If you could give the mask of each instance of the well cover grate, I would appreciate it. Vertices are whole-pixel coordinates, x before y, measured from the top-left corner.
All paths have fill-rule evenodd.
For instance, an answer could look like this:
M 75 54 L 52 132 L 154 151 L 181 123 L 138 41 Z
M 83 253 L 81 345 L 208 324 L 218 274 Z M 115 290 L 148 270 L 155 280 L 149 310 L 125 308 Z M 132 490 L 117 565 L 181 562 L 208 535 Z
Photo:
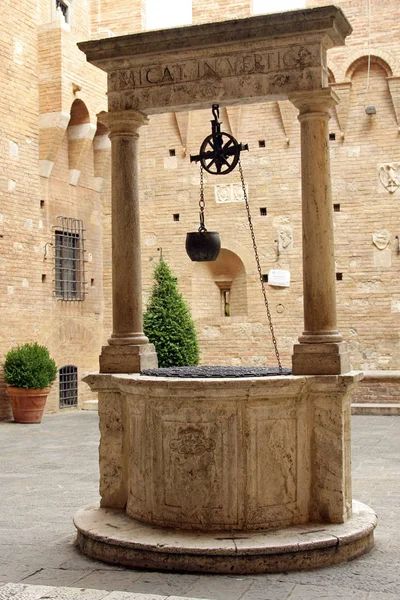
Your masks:
M 245 378 L 256 377 L 285 376 L 291 374 L 291 369 L 283 367 L 281 372 L 278 367 L 255 367 L 233 366 L 198 366 L 196 367 L 175 367 L 152 369 L 142 371 L 141 375 L 161 377 L 196 378 Z

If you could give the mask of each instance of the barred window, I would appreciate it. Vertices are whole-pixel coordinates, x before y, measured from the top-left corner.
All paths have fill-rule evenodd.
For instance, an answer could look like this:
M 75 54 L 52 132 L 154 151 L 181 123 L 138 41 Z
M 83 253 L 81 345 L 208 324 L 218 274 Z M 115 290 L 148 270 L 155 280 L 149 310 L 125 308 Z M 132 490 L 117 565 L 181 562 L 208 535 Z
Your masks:
M 76 366 L 68 365 L 59 369 L 59 408 L 75 407 L 78 403 L 78 371 Z
M 69 20 L 70 16 L 69 12 L 70 8 L 68 0 L 55 0 L 56 10 L 60 10 L 62 14 L 66 23 L 69 23 L 70 19 Z
M 55 296 L 60 299 L 70 301 L 83 301 L 85 296 L 85 288 L 84 267 L 85 263 L 84 256 L 85 251 L 84 246 L 84 232 L 82 220 L 64 217 L 57 217 L 58 224 L 54 229 L 55 238 L 54 243 L 55 287 Z

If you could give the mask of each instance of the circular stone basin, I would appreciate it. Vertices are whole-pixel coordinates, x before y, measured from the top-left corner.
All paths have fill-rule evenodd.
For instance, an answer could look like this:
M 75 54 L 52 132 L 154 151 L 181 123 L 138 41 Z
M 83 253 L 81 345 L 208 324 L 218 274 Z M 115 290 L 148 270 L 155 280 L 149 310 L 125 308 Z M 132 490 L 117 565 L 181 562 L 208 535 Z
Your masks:
M 145 370 L 140 373 L 145 376 L 164 377 L 197 378 L 238 378 L 278 376 L 291 375 L 291 368 L 267 367 L 217 366 L 195 366 L 193 367 L 174 367 Z

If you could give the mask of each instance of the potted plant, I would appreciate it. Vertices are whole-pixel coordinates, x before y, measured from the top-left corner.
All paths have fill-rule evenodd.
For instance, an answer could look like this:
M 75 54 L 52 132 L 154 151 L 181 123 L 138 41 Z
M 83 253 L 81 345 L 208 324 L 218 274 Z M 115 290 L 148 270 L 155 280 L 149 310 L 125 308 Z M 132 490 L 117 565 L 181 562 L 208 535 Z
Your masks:
M 10 398 L 14 419 L 17 423 L 40 423 L 51 384 L 56 379 L 57 367 L 55 362 L 50 356 L 47 348 L 36 343 L 26 343 L 10 350 L 5 356 L 4 369 L 4 378 L 7 385 L 7 392 Z

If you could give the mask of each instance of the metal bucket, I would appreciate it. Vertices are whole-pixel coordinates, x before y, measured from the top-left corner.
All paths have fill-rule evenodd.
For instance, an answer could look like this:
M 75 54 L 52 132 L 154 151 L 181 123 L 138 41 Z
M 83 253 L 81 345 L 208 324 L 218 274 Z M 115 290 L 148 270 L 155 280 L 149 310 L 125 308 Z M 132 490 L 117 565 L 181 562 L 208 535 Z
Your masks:
M 221 244 L 219 233 L 215 232 L 204 231 L 202 232 L 193 232 L 187 233 L 186 240 L 186 251 L 190 259 L 195 262 L 210 261 L 216 260 L 220 252 Z

